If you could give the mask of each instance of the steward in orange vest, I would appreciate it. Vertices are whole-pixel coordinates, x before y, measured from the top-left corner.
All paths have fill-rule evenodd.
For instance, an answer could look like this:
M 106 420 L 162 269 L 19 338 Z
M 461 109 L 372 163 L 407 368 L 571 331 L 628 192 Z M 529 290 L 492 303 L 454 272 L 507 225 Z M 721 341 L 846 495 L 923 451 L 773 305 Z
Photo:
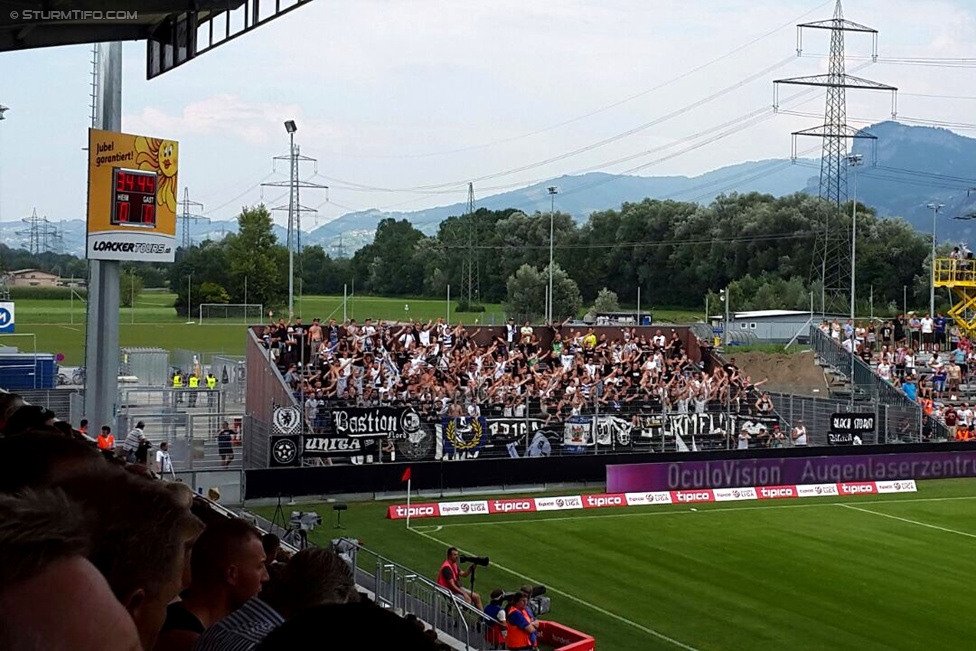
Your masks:
M 527 596 L 520 591 L 513 598 L 506 613 L 506 648 L 510 650 L 528 650 L 537 648 L 536 626 L 532 623 L 529 615 L 525 607 Z
M 109 426 L 103 426 L 101 432 L 97 438 L 97 447 L 101 450 L 114 450 L 115 446 L 115 441 L 114 437 L 111 433 L 111 430 Z

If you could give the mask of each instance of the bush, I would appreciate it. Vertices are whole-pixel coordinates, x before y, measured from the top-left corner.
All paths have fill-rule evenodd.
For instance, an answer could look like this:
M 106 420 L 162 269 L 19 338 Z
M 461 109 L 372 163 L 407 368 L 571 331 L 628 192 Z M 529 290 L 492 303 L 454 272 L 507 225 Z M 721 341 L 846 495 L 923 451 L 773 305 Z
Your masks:
M 483 313 L 487 310 L 483 304 L 470 303 L 466 300 L 460 300 L 455 307 L 455 313 Z
M 70 300 L 72 288 L 62 287 L 10 287 L 9 290 L 11 300 L 62 300 L 66 301 Z M 75 298 L 81 297 L 87 300 L 87 289 L 80 288 L 74 290 L 76 293 Z

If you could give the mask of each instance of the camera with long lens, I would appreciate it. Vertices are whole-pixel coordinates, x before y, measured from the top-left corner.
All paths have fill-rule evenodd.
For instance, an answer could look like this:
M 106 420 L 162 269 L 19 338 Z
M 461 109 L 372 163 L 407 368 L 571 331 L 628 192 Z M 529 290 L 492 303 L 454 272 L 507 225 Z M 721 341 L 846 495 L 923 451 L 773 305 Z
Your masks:
M 473 556 L 461 555 L 459 558 L 459 562 L 463 564 L 469 563 L 480 566 L 485 567 L 489 566 L 490 561 L 488 556 L 483 557 L 477 556 Z

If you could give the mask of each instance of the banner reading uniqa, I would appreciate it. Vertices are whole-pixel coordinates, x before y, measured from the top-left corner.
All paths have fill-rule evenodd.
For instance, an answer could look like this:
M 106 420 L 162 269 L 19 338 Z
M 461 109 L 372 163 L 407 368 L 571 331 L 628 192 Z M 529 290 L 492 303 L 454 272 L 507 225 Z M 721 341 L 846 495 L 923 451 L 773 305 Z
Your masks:
M 175 257 L 178 154 L 178 143 L 170 140 L 90 129 L 89 152 L 87 237 L 87 258 L 96 260 L 173 262 Z

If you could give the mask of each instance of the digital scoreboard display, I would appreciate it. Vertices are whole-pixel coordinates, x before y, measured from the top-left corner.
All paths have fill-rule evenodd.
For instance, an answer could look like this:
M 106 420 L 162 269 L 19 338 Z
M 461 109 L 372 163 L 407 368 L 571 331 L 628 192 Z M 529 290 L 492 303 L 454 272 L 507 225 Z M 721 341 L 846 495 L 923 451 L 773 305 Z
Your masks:
M 111 218 L 111 224 L 116 225 L 143 226 L 151 228 L 156 227 L 156 208 L 157 174 L 151 171 L 116 168 L 113 171 L 113 194 Z

